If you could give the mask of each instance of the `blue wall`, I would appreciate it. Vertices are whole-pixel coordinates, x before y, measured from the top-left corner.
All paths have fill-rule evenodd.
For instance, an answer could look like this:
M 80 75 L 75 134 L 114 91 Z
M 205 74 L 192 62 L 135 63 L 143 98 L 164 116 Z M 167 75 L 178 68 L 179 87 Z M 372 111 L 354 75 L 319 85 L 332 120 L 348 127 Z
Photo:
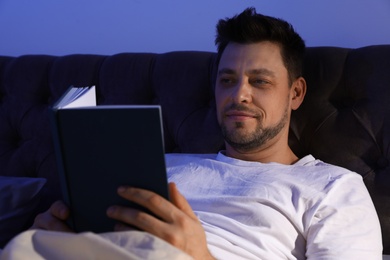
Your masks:
M 0 0 L 0 55 L 47 54 L 59 55 L 77 53 L 113 54 L 120 52 L 164 52 L 176 50 L 198 50 L 215 51 L 214 43 L 215 25 L 218 19 L 232 16 L 249 6 L 255 6 L 258 12 L 282 18 L 291 22 L 305 40 L 308 46 L 320 46 L 329 45 L 347 47 L 357 47 L 375 44 L 390 44 L 390 0 L 271 0 L 198 0 L 194 1 L 184 0 L 37 0 Z

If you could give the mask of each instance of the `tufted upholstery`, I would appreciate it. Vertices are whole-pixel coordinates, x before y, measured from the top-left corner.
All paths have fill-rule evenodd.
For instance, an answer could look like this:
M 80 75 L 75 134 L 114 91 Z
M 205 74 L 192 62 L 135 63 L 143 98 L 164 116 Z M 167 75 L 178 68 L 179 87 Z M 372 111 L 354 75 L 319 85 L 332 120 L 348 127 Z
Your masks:
M 0 175 L 11 176 L 45 177 L 48 181 L 44 191 L 45 195 L 37 212 L 47 208 L 55 199 L 60 198 L 56 166 L 47 113 L 48 106 L 54 103 L 70 85 L 97 85 L 98 104 L 161 104 L 163 111 L 166 152 L 207 153 L 216 152 L 224 146 L 216 120 L 213 93 L 213 86 L 215 75 L 215 53 L 190 51 L 159 54 L 143 53 L 124 53 L 110 56 L 96 55 L 71 55 L 58 57 L 43 55 L 12 57 L 0 56 Z M 362 175 L 375 203 L 381 221 L 385 253 L 390 253 L 390 65 L 390 44 L 354 49 L 331 47 L 311 47 L 307 49 L 304 73 L 308 83 L 308 92 L 302 107 L 293 113 L 290 135 L 290 143 L 294 151 L 301 156 L 309 153 L 327 162 L 346 167 Z

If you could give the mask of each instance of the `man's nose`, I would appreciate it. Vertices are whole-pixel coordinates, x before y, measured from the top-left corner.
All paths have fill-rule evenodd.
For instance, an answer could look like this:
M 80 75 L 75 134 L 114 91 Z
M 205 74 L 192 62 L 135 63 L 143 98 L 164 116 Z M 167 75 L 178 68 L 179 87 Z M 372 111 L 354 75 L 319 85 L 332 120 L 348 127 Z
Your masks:
M 252 101 L 252 95 L 251 90 L 252 90 L 248 82 L 243 79 L 239 81 L 235 87 L 233 92 L 232 93 L 232 98 L 235 103 L 248 103 Z

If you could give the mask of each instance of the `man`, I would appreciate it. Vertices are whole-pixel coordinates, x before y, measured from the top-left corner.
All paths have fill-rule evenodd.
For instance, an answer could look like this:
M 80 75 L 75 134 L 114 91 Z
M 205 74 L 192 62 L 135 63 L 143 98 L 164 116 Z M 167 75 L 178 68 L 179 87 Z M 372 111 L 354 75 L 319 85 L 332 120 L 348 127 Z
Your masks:
M 288 133 L 291 111 L 297 109 L 303 101 L 306 91 L 306 84 L 301 69 L 305 45 L 301 38 L 287 22 L 258 14 L 250 8 L 239 15 L 219 22 L 217 26 L 217 39 L 219 63 L 215 92 L 218 118 L 226 143 L 226 150 L 216 155 L 166 155 L 169 179 L 170 201 L 148 191 L 129 187 L 119 187 L 118 194 L 149 209 L 159 218 L 130 208 L 112 206 L 106 211 L 109 217 L 118 220 L 116 231 L 130 230 L 134 227 L 159 237 L 197 259 L 323 259 L 381 259 L 381 235 L 377 215 L 360 175 L 316 160 L 310 155 L 299 159 L 288 146 Z M 33 228 L 63 231 L 71 231 L 63 222 L 69 214 L 68 208 L 58 201 L 47 211 L 36 218 Z

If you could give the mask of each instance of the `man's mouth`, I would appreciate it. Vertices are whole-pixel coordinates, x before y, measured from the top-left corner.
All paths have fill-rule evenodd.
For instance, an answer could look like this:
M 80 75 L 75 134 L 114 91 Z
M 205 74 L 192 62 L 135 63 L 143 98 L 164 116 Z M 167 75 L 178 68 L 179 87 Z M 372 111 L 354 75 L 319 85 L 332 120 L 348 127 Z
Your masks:
M 244 111 L 232 110 L 230 110 L 225 113 L 225 117 L 232 120 L 237 121 L 242 121 L 257 118 L 257 115 L 253 113 Z

